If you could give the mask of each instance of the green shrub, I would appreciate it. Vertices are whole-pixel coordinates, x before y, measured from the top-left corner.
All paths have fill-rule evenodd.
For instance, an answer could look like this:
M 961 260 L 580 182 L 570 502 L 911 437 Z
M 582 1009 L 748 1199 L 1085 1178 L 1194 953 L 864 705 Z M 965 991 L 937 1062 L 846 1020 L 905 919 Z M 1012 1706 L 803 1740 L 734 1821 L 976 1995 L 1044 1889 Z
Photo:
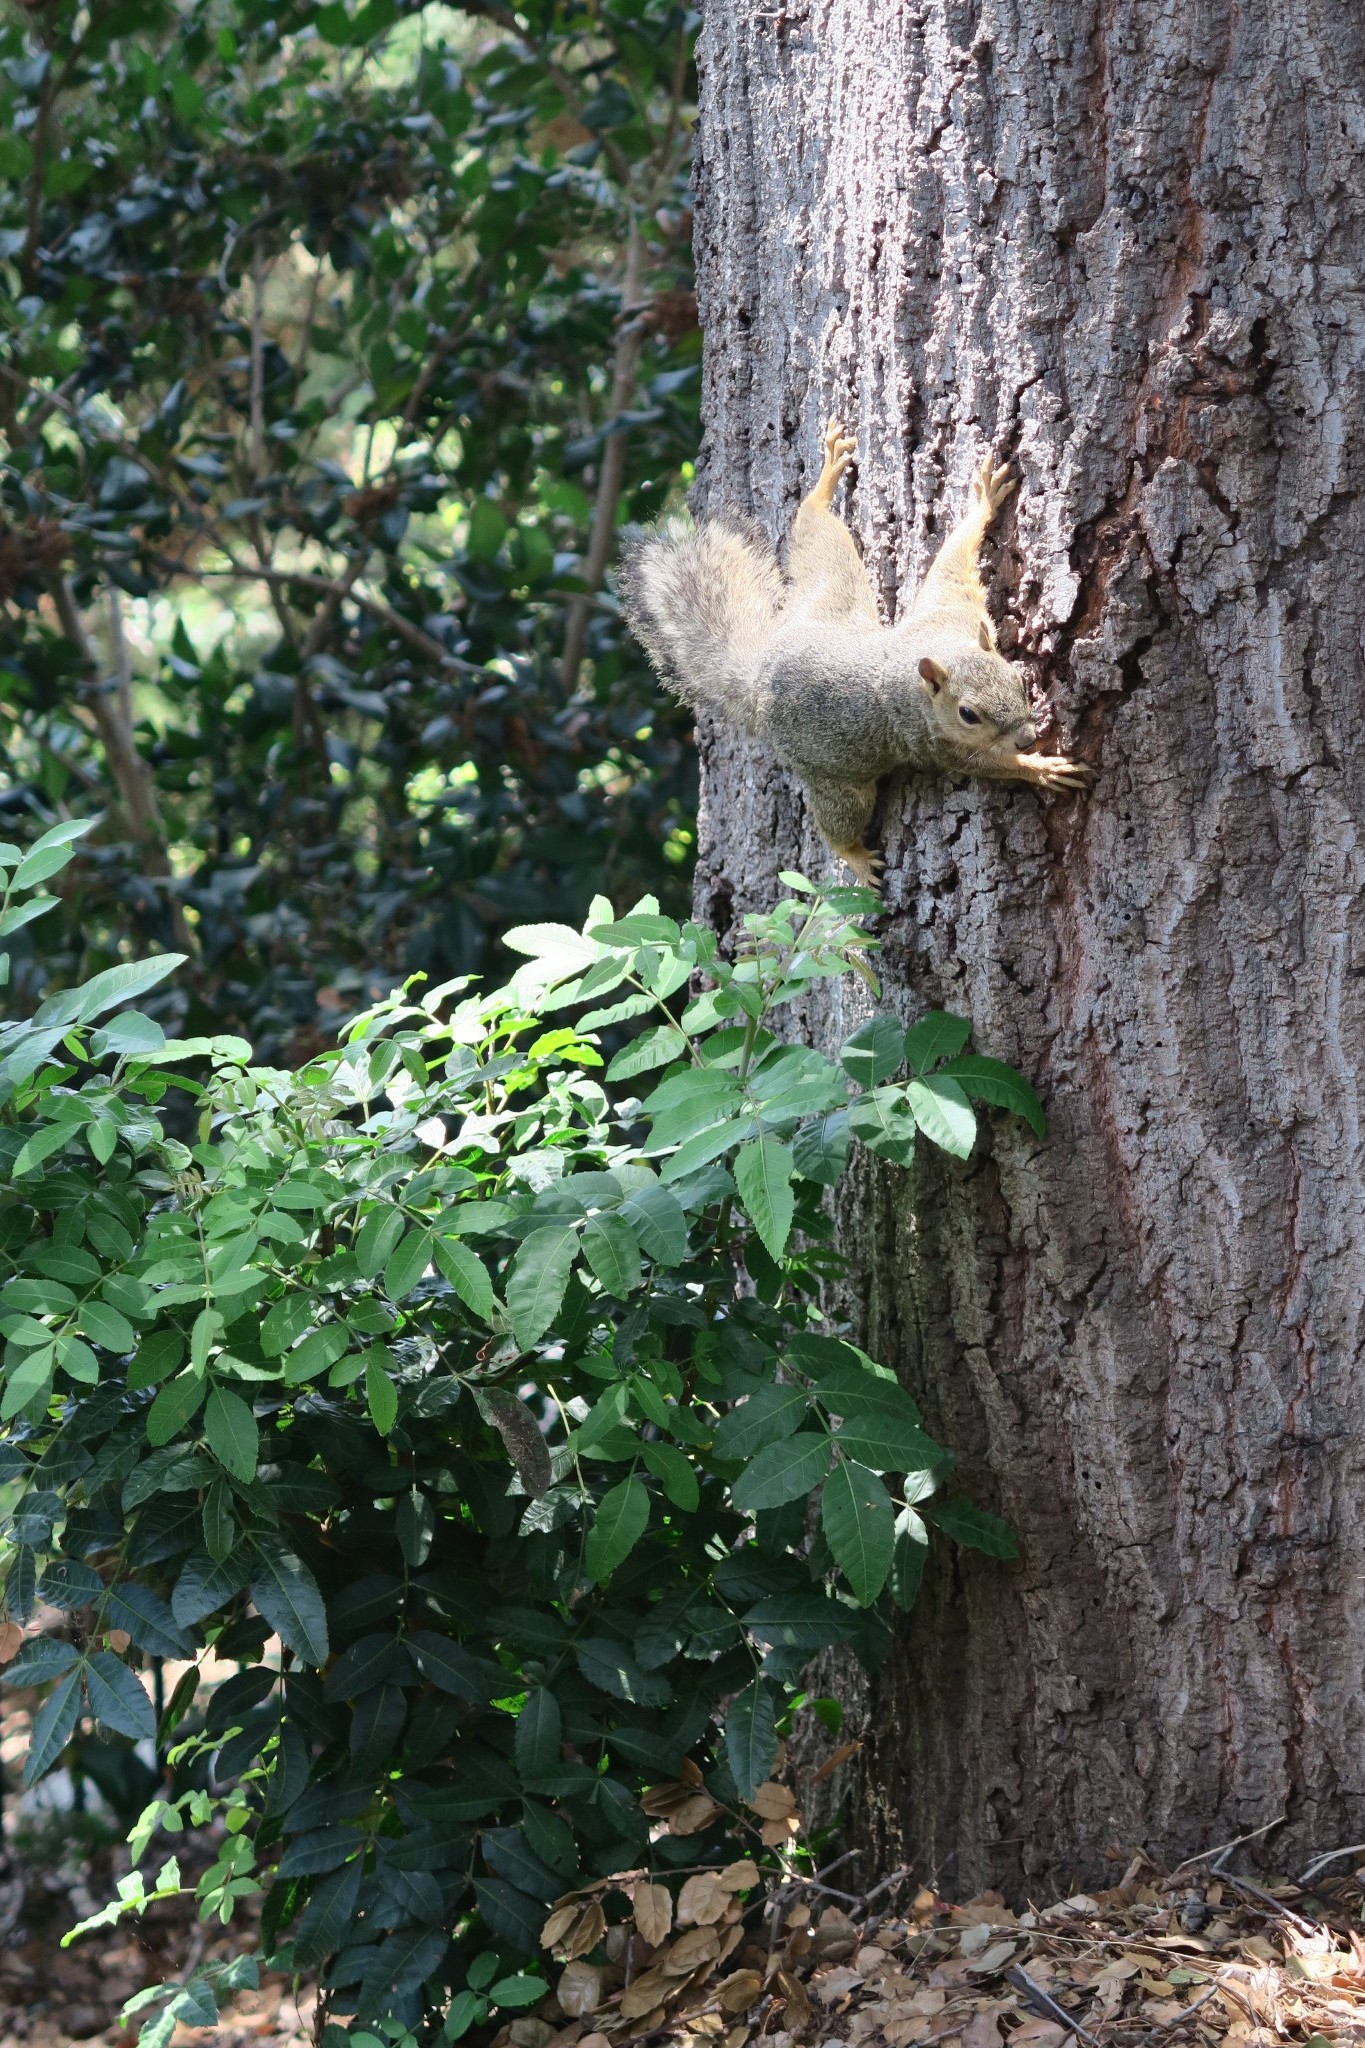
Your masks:
M 789 1796 L 772 1781 L 781 1726 L 813 1651 L 844 1643 L 873 1665 L 889 1643 L 888 1603 L 913 1601 L 932 1525 L 1008 1556 L 1002 1524 L 935 1491 L 950 1463 L 891 1374 L 827 1327 L 819 1301 L 841 1269 L 822 1202 L 857 1140 L 904 1164 L 919 1136 L 963 1156 L 975 1137 L 973 1095 L 1043 1124 L 1035 1095 L 1008 1067 L 965 1053 L 968 1024 L 947 1016 L 866 1022 L 833 1059 L 780 1037 L 775 1021 L 818 978 L 868 970 L 870 896 L 785 877 L 793 894 L 746 924 L 742 956 L 727 961 L 709 929 L 664 918 L 648 900 L 620 920 L 599 900 L 582 931 L 538 925 L 512 935 L 527 963 L 504 989 L 396 992 L 297 1074 L 257 1067 L 231 1038 L 167 1044 L 150 1018 L 116 1006 L 172 971 L 174 957 L 114 968 L 0 1036 L 0 1223 L 9 1617 L 26 1623 L 43 1602 L 69 1617 L 60 1633 L 30 1637 L 8 1675 L 45 1688 L 26 1776 L 49 1771 L 88 1718 L 130 1743 L 155 1737 L 180 1776 L 134 1831 L 134 1850 L 214 1819 L 219 1853 L 196 1889 L 206 1918 L 264 1887 L 262 1949 L 279 1967 L 321 1971 L 329 2020 L 445 2037 L 548 1993 L 539 1938 L 555 1900 L 549 1943 L 581 1967 L 631 1900 L 640 1929 L 666 1924 L 672 1872 L 727 1866 L 733 1893 L 798 1852 Z M 254 1967 L 242 1961 L 148 1996 L 147 2042 L 167 2040 L 177 2017 L 211 2025 L 216 1993 Z M 43 905 L 22 895 L 70 857 L 76 826 L 47 836 L 13 873 L 0 934 Z M 155 1658 L 184 1664 L 157 1728 L 140 1670 Z M 146 1889 L 135 1870 L 112 1914 L 181 1887 L 174 1857 Z M 169 1135 L 170 1089 L 190 1097 L 198 1142 Z M 239 1668 L 208 1690 L 194 1666 L 208 1649 Z

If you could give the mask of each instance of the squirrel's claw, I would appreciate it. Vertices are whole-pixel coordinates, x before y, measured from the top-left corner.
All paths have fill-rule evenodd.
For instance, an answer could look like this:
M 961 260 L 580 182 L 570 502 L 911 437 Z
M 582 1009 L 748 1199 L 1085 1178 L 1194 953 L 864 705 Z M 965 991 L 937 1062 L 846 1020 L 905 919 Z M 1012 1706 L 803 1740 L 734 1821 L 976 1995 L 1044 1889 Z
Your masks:
M 884 865 L 882 857 L 861 845 L 834 849 L 837 855 L 851 870 L 860 884 L 874 891 L 880 892 L 882 872 Z
M 992 515 L 1016 487 L 1017 481 L 1008 464 L 996 467 L 993 456 L 987 455 L 973 487 L 974 493 L 985 505 Z
M 1050 756 L 1022 753 L 1017 756 L 1016 769 L 1026 779 L 1045 789 L 1065 793 L 1084 792 L 1092 779 L 1093 771 L 1087 764 L 1073 761 L 1064 756 Z

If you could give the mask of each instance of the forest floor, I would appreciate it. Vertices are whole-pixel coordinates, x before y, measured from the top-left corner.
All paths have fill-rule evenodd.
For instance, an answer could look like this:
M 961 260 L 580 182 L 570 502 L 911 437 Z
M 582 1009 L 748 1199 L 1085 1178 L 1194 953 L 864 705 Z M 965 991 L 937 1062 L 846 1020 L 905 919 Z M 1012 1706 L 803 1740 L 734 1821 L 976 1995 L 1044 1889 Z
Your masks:
M 955 1905 L 899 1875 L 860 1900 L 833 1889 L 790 1888 L 731 1958 L 728 1972 L 700 1985 L 685 1978 L 670 2011 L 624 2022 L 608 1970 L 592 2014 L 567 2021 L 557 2007 L 517 2018 L 488 2048 L 609 2048 L 647 2036 L 665 2048 L 820 2048 L 848 2042 L 858 2048 L 1116 2048 L 1272 2048 L 1272 2044 L 1365 2044 L 1365 1941 L 1361 1936 L 1364 1871 L 1316 1876 L 1311 1884 L 1212 1873 L 1214 1857 L 1167 1876 L 1138 1854 L 1113 1888 L 1015 1913 L 992 1892 Z M 168 1905 L 154 1908 L 131 1930 L 99 1931 L 63 1950 L 60 1935 L 86 1905 L 59 1878 L 10 1862 L 0 1881 L 0 2047 L 56 2048 L 73 2040 L 129 2048 L 136 2032 L 118 2028 L 117 2009 L 133 1992 L 226 1947 Z M 215 2030 L 178 2029 L 171 2048 L 312 2048 L 314 2005 L 312 1989 L 269 1977 L 259 1991 L 240 1995 Z

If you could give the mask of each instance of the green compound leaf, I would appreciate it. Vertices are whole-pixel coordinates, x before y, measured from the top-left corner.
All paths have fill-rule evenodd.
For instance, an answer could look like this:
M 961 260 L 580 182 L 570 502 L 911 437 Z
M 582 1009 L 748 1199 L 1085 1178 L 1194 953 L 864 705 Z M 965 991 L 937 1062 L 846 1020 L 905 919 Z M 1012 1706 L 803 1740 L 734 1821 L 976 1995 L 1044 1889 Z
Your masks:
M 734 1171 L 740 1197 L 769 1255 L 776 1261 L 783 1256 L 790 1234 L 794 1212 L 794 1197 L 791 1185 L 793 1158 L 789 1147 L 765 1136 L 741 1147 L 735 1158 Z
M 255 1542 L 250 1584 L 251 1597 L 259 1611 L 284 1644 L 305 1663 L 321 1668 L 330 1655 L 326 1609 L 318 1586 L 307 1566 L 277 1540 L 261 1540 Z
M 605 1291 L 618 1299 L 624 1299 L 641 1283 L 641 1266 L 639 1245 L 629 1222 L 618 1212 L 605 1212 L 591 1216 L 584 1227 L 582 1245 L 587 1264 Z
M 935 1064 L 960 1052 L 970 1037 L 971 1027 L 968 1021 L 945 1012 L 933 1011 L 928 1013 L 904 1034 L 904 1052 L 914 1074 L 922 1075 Z
M 953 1059 L 939 1070 L 939 1076 L 955 1080 L 968 1096 L 1011 1111 L 1024 1119 L 1040 1137 L 1046 1135 L 1046 1119 L 1040 1099 L 1027 1081 L 1006 1063 L 980 1055 L 970 1054 Z
M 494 1293 L 486 1268 L 475 1253 L 457 1239 L 437 1236 L 433 1242 L 433 1255 L 436 1266 L 463 1302 L 484 1324 L 490 1321 L 494 1307 Z
M 891 1570 L 894 1542 L 894 1510 L 885 1486 L 871 1470 L 851 1461 L 841 1461 L 824 1485 L 822 1500 L 822 1527 L 833 1554 L 860 1605 L 869 1605 L 881 1590 Z
M 156 1731 L 155 1717 L 151 1701 L 137 1676 L 113 1652 L 97 1652 L 86 1661 L 86 1678 L 91 1711 L 99 1722 L 111 1731 L 137 1739 L 154 1739 Z
M 397 1418 L 398 1396 L 389 1369 L 387 1352 L 381 1347 L 374 1347 L 366 1357 L 364 1377 L 367 1403 L 374 1426 L 381 1436 L 387 1437 L 391 1433 Z
M 755 1512 L 782 1505 L 810 1493 L 824 1477 L 830 1461 L 830 1439 L 825 1433 L 802 1432 L 782 1442 L 766 1445 L 746 1468 L 731 1491 L 735 1507 L 744 1512 Z
M 775 1710 L 771 1689 L 761 1680 L 757 1679 L 732 1701 L 726 1717 L 726 1753 L 740 1798 L 748 1799 L 759 1784 L 767 1779 L 776 1755 Z
M 633 1549 L 648 1525 L 650 1508 L 648 1489 L 635 1474 L 609 1489 L 601 1500 L 585 1543 L 584 1561 L 587 1573 L 598 1582 L 605 1580 Z
M 913 1157 L 916 1132 L 915 1120 L 906 1100 L 906 1091 L 898 1086 L 878 1088 L 856 1099 L 848 1109 L 848 1127 L 868 1148 L 898 1164 L 909 1165 Z
M 925 1515 L 934 1525 L 961 1545 L 978 1549 L 998 1559 L 1011 1560 L 1019 1556 L 1016 1539 L 1008 1523 L 998 1516 L 962 1500 L 936 1500 L 924 1508 Z
M 854 1032 L 841 1048 L 840 1061 L 848 1075 L 863 1088 L 868 1089 L 893 1078 L 906 1058 L 906 1035 L 903 1027 L 894 1018 L 883 1016 L 871 1019 Z
M 578 1232 L 570 1226 L 554 1225 L 538 1228 L 525 1240 L 509 1271 L 506 1286 L 506 1302 L 518 1346 L 527 1351 L 547 1332 L 560 1308 L 578 1248 Z
M 215 1387 L 208 1397 L 204 1419 L 204 1431 L 210 1450 L 232 1477 L 248 1483 L 255 1476 L 259 1452 L 258 1428 L 252 1410 L 241 1396 L 227 1389 Z
M 919 1128 L 934 1144 L 956 1156 L 964 1158 L 969 1155 L 976 1136 L 976 1117 L 961 1087 L 951 1078 L 938 1074 L 926 1080 L 914 1080 L 909 1083 L 906 1092 L 909 1105 Z

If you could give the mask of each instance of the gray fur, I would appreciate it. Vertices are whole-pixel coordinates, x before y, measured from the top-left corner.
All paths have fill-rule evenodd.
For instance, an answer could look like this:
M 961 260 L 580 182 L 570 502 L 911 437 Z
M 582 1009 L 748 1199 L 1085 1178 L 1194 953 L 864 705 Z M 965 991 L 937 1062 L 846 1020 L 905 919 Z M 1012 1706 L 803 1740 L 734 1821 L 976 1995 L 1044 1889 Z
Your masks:
M 997 652 L 977 570 L 978 548 L 1004 484 L 988 463 L 967 511 L 944 543 L 905 621 L 889 629 L 879 625 L 873 593 L 848 529 L 826 508 L 843 462 L 828 455 L 825 479 L 797 511 L 786 583 L 767 545 L 724 525 L 673 521 L 635 541 L 621 577 L 626 615 L 665 682 L 690 704 L 703 705 L 762 739 L 807 785 L 817 823 L 830 846 L 868 880 L 877 864 L 862 843 L 880 776 L 904 767 L 1031 780 L 1048 787 L 1075 787 L 1086 771 L 1064 760 L 1030 754 L 1036 732 L 1024 677 Z

